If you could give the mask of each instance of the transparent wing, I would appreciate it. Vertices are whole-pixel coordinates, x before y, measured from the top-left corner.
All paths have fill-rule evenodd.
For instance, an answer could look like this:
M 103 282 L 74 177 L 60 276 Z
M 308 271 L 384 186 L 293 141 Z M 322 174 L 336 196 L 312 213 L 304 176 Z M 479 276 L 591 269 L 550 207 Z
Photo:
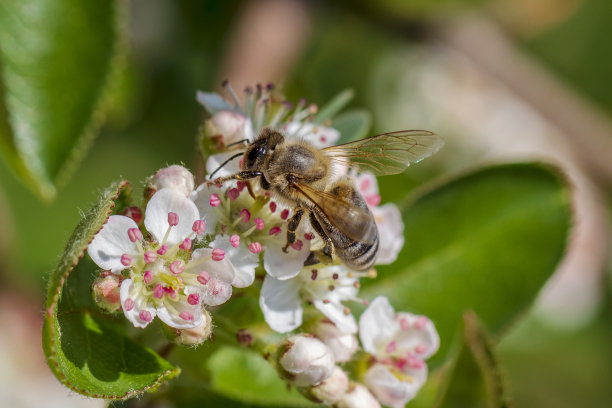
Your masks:
M 377 176 L 396 174 L 405 170 L 411 163 L 415 163 L 433 154 L 443 146 L 444 142 L 441 137 L 429 131 L 417 130 L 405 130 L 382 134 L 364 139 L 323 149 L 324 153 L 334 161 L 371 172 Z
M 371 215 L 368 211 L 355 206 L 339 197 L 329 193 L 316 190 L 304 184 L 297 184 L 293 186 L 307 199 L 316 205 L 331 223 L 335 227 L 346 236 L 353 240 L 368 243 L 364 238 L 370 227 L 373 221 Z

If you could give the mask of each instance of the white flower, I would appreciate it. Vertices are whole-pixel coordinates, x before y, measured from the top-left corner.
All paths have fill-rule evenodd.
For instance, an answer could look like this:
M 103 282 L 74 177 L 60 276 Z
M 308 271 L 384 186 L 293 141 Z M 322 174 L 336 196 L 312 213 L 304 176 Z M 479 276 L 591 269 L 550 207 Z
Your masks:
M 192 201 L 171 189 L 163 188 L 153 195 L 146 207 L 144 224 L 151 237 L 148 241 L 133 220 L 125 216 L 117 215 L 110 216 L 103 228 L 98 232 L 89 246 L 88 252 L 93 261 L 101 268 L 116 274 L 126 271 L 127 277 L 121 283 L 120 296 L 123 312 L 135 327 L 146 327 L 156 315 L 166 324 L 177 329 L 195 328 L 204 322 L 202 304 L 217 305 L 226 301 L 231 295 L 231 283 L 234 279 L 233 266 L 226 260 L 222 249 L 201 248 L 192 251 L 193 240 L 204 233 L 205 225 Z
M 349 270 L 345 267 L 338 265 L 336 266 L 325 266 L 315 269 L 311 267 L 303 268 L 299 274 L 293 278 L 281 280 L 269 275 L 265 277 L 260 296 L 260 305 L 266 321 L 273 330 L 283 333 L 293 330 L 302 324 L 302 300 L 308 300 L 341 330 L 346 333 L 356 333 L 357 327 L 355 319 L 350 312 L 341 302 L 348 300 L 357 300 L 358 285 L 357 276 L 363 275 Z
M 169 188 L 186 197 L 194 190 L 194 177 L 191 172 L 184 167 L 179 165 L 173 165 L 159 170 L 147 181 L 147 188 L 153 193 L 164 188 Z
M 380 408 L 380 404 L 368 390 L 367 388 L 360 384 L 350 384 L 348 392 L 333 406 L 337 408 Z
M 335 145 L 340 138 L 340 134 L 336 129 L 306 122 L 292 121 L 284 126 L 285 135 L 288 140 L 294 139 L 301 139 L 310 143 L 315 147 L 319 149 Z
M 347 333 L 339 329 L 334 323 L 327 319 L 323 319 L 317 323 L 312 332 L 327 345 L 333 352 L 336 362 L 346 362 L 350 361 L 353 355 L 357 351 L 358 345 L 358 341 L 355 335 L 351 333 Z
M 286 349 L 279 360 L 280 367 L 283 369 L 285 375 L 297 386 L 314 386 L 319 384 L 331 376 L 335 365 L 333 354 L 329 348 L 318 339 L 304 335 L 297 335 L 288 338 L 283 345 Z
M 433 324 L 426 316 L 419 316 L 408 313 L 396 313 L 385 297 L 377 297 L 363 313 L 359 322 L 359 332 L 362 345 L 365 351 L 371 354 L 376 362 L 367 370 L 365 377 L 365 383 L 381 403 L 394 407 L 402 407 L 415 396 L 424 383 L 427 377 L 427 367 L 424 361 L 436 352 L 439 346 L 439 337 Z
M 286 221 L 290 215 L 289 209 L 283 208 L 274 201 L 265 196 L 259 196 L 256 200 L 251 197 L 244 184 L 239 182 L 223 189 L 203 184 L 197 188 L 191 197 L 205 220 L 210 231 L 217 234 L 213 245 L 224 250 L 234 269 L 235 275 L 234 287 L 248 287 L 254 280 L 255 269 L 259 261 L 259 253 L 263 251 L 263 265 L 269 275 L 282 279 L 288 279 L 298 274 L 310 252 L 310 240 L 299 238 L 285 253 L 282 249 L 286 241 Z
M 348 389 L 349 381 L 347 374 L 339 367 L 335 366 L 332 375 L 318 385 L 307 390 L 308 396 L 326 405 L 330 405 L 340 400 L 344 395 Z
M 379 236 L 379 249 L 376 260 L 376 264 L 389 264 L 395 261 L 404 244 L 404 227 L 401 215 L 397 207 L 391 203 L 379 206 L 381 199 L 376 178 L 373 174 L 365 171 L 358 174 L 353 170 L 348 173 L 353 180 L 354 184 L 368 205 L 373 215 L 378 228 Z

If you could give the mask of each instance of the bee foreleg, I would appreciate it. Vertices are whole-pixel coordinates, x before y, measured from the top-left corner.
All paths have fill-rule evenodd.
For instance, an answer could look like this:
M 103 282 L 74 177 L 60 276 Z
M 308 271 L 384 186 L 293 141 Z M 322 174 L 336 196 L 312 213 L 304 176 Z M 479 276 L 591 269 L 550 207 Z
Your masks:
M 298 228 L 302 218 L 306 210 L 302 208 L 298 208 L 293 216 L 289 220 L 287 226 L 287 240 L 285 245 L 282 249 L 286 254 L 288 247 L 293 244 L 296 240 L 296 232 Z
M 260 171 L 242 171 L 231 176 L 221 177 L 217 178 L 213 180 L 207 182 L 207 186 L 211 186 L 213 185 L 220 186 L 224 183 L 231 180 L 247 180 L 261 176 L 264 174 Z

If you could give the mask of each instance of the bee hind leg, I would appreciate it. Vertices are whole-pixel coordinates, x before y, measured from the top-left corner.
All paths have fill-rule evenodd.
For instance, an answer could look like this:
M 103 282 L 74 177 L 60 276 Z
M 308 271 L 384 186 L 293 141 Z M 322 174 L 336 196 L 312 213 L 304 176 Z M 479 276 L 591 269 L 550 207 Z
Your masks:
M 310 216 L 310 221 L 311 225 L 317 234 L 320 236 L 324 243 L 324 246 L 322 250 L 316 251 L 311 252 L 305 263 L 305 267 L 306 266 L 321 262 L 317 255 L 322 254 L 325 262 L 331 262 L 333 259 L 333 245 L 331 240 L 325 232 L 313 213 L 311 211 Z M 306 262 L 314 262 L 312 263 L 306 264 Z
M 287 240 L 285 245 L 282 249 L 284 253 L 287 253 L 288 247 L 293 244 L 296 240 L 296 232 L 298 228 L 302 218 L 306 210 L 302 208 L 298 208 L 293 216 L 289 220 L 287 226 Z

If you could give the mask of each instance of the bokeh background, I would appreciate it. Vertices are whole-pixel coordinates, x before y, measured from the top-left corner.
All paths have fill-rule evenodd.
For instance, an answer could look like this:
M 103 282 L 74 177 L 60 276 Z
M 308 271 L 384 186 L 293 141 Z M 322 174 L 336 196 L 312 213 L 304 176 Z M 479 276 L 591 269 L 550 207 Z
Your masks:
M 504 338 L 499 350 L 516 407 L 612 407 L 612 307 L 609 300 L 610 228 L 609 215 L 612 181 L 612 4 L 609 0 L 352 0 L 319 1 L 293 0 L 216 1 L 128 0 L 122 2 L 122 61 L 107 117 L 87 155 L 52 203 L 44 203 L 19 182 L 3 162 L 0 171 L 0 405 L 13 407 L 54 406 L 104 406 L 104 401 L 86 400 L 62 387 L 46 367 L 40 345 L 45 279 L 54 265 L 72 228 L 100 190 L 120 175 L 130 179 L 138 194 L 146 177 L 166 164 L 183 163 L 194 171 L 201 168 L 195 137 L 205 113 L 195 100 L 195 90 L 218 90 L 227 77 L 238 91 L 255 82 L 273 82 L 283 87 L 288 99 L 323 103 L 348 87 L 356 92 L 350 107 L 367 110 L 373 115 L 371 134 L 400 129 L 429 129 L 444 136 L 448 143 L 442 152 L 398 178 L 381 178 L 382 200 L 391 200 L 426 181 L 484 164 L 534 158 L 560 165 L 573 184 L 575 221 L 568 253 L 531 312 Z

